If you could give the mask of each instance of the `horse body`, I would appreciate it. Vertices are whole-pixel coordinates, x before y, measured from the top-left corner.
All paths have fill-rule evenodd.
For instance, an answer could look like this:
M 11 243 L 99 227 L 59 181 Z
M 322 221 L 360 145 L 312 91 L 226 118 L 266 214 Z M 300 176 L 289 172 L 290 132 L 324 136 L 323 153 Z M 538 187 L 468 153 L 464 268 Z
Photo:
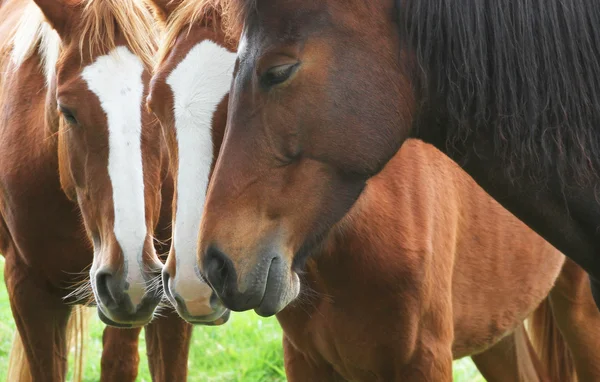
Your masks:
M 476 148 L 456 144 L 454 148 L 448 148 L 444 145 L 436 145 L 461 165 L 463 169 L 469 173 L 486 192 L 497 200 L 507 209 L 582 267 L 589 273 L 592 289 L 596 297 L 598 288 L 595 280 L 599 278 L 596 270 L 598 265 L 597 255 L 600 251 L 595 222 L 600 221 L 600 207 L 596 201 L 595 186 L 580 188 L 576 186 L 563 187 L 558 177 L 550 176 L 547 183 L 531 180 L 523 176 L 516 181 L 504 174 L 503 163 L 494 158 L 484 156 L 475 158 L 478 152 L 490 152 L 491 148 L 485 137 L 475 143 Z
M 98 232 L 103 233 L 110 226 L 96 227 L 98 221 L 111 215 L 95 216 L 89 207 L 90 199 L 98 209 L 105 202 L 96 198 L 99 183 L 82 193 L 81 174 L 73 185 L 73 173 L 82 169 L 72 165 L 81 153 L 71 134 L 83 127 L 59 123 L 61 117 L 57 112 L 55 72 L 59 51 L 72 41 L 65 40 L 59 47 L 59 38 L 43 20 L 39 10 L 33 2 L 16 0 L 3 3 L 0 9 L 1 30 L 4 36 L 0 65 L 4 74 L 0 80 L 2 110 L 0 117 L 0 251 L 6 259 L 5 278 L 13 313 L 26 355 L 22 366 L 34 381 L 60 381 L 66 377 L 66 329 L 72 303 L 90 303 L 91 294 L 70 293 L 78 285 L 88 282 L 86 272 L 102 250 L 96 247 L 94 252 L 90 237 L 95 239 L 94 244 L 99 245 Z M 171 314 L 149 325 L 146 331 L 151 369 L 156 380 L 185 380 L 187 368 L 187 351 L 191 334 L 191 326 Z M 137 339 L 141 328 L 119 330 L 107 328 L 104 333 L 104 345 L 102 380 L 135 380 L 137 373 Z M 154 190 L 147 189 L 149 225 L 152 230 L 162 214 L 156 235 L 163 240 L 170 240 L 169 224 L 171 216 L 169 202 L 159 211 L 161 197 L 170 202 L 173 196 L 166 173 L 157 166 L 156 179 L 150 177 Z M 85 133 L 91 135 L 85 142 L 95 148 L 86 154 L 86 181 L 101 182 L 102 173 L 90 173 L 104 149 L 92 141 L 102 133 L 93 134 L 98 125 L 89 124 Z M 157 141 L 157 149 L 148 163 L 154 160 L 166 171 L 166 154 Z M 52 17 L 50 8 L 64 6 L 61 2 L 40 3 Z M 31 23 L 18 32 L 18 22 L 27 24 L 24 19 Z M 58 70 L 64 81 L 69 70 Z M 86 215 L 82 220 L 82 205 L 87 206 Z M 103 261 L 123 261 L 117 257 Z M 84 118 L 85 110 L 80 110 L 80 118 Z M 76 84 L 77 79 L 72 79 L 70 84 Z M 70 184 L 75 188 L 65 190 Z M 24 33 L 17 38 L 15 33 Z
M 354 207 L 324 240 L 323 249 L 313 254 L 306 264 L 305 294 L 277 315 L 290 346 L 286 348 L 286 359 L 304 357 L 311 366 L 323 369 L 331 368 L 346 380 L 451 380 L 451 359 L 483 352 L 514 331 L 549 293 L 565 259 L 560 253 L 491 199 L 453 163 L 432 147 L 416 141 L 408 142 L 378 175 L 371 179 Z M 297 368 L 289 368 L 291 380 L 299 380 Z

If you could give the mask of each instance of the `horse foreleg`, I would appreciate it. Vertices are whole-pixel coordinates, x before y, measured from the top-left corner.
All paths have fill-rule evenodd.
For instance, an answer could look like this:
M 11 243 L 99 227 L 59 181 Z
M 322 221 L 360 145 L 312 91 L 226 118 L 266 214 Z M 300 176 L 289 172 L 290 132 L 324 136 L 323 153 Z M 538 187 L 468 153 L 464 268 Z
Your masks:
M 283 339 L 284 362 L 287 379 L 290 382 L 321 381 L 342 382 L 347 381 L 339 375 L 329 364 L 323 363 L 318 364 L 313 361 L 309 361 L 303 353 L 299 352 L 284 334 Z
M 417 347 L 410 362 L 398 370 L 395 375 L 394 381 L 419 382 L 426 381 L 452 382 L 452 358 L 451 343 L 445 344 L 440 341 L 439 343 L 428 344 L 424 343 Z M 434 342 L 438 342 L 430 337 Z
M 549 296 L 553 316 L 573 358 L 578 381 L 600 381 L 600 354 L 598 350 L 600 346 L 600 313 L 597 308 L 590 289 L 588 277 L 584 270 L 567 258 L 556 284 Z
M 145 327 L 145 333 L 149 366 L 154 382 L 176 382 L 180 381 L 185 382 L 187 378 L 187 366 L 189 349 L 192 333 L 193 326 L 179 317 L 175 311 L 172 310 L 162 311 L 161 315 L 150 324 Z
M 528 337 L 523 324 L 513 332 L 485 351 L 471 357 L 480 372 L 487 382 L 505 382 L 510 381 L 537 382 L 548 381 L 550 380 L 535 352 Z
M 124 329 L 106 326 L 104 330 L 102 339 L 103 343 L 103 348 L 101 364 L 101 380 L 106 382 L 113 381 L 133 382 L 137 379 L 139 361 L 138 346 L 139 335 L 142 328 Z
M 43 381 L 64 381 L 66 376 L 67 362 L 66 330 L 71 308 L 63 302 L 61 298 L 49 292 L 44 288 L 45 284 L 38 275 L 32 274 L 29 268 L 15 260 L 16 256 L 11 256 L 6 258 L 5 269 L 5 280 L 10 299 L 11 310 L 24 348 L 32 379 L 34 382 Z

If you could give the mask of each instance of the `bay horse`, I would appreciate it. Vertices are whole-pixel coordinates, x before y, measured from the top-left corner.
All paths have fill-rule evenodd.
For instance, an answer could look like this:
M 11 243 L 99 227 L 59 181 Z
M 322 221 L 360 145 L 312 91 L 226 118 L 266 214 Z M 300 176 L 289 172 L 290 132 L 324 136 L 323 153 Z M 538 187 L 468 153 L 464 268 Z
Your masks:
M 154 19 L 145 5 L 133 0 L 85 0 L 80 2 L 40 0 L 9 0 L 0 6 L 0 65 L 3 75 L 0 81 L 0 250 L 5 258 L 5 279 L 17 328 L 26 356 L 23 361 L 30 377 L 36 381 L 64 381 L 66 365 L 66 326 L 74 303 L 87 303 L 90 295 L 72 290 L 88 269 L 90 275 L 81 291 L 92 289 L 101 319 L 108 324 L 129 329 L 107 328 L 103 334 L 102 380 L 135 380 L 137 372 L 137 340 L 141 327 L 152 319 L 156 307 L 162 298 L 162 290 L 156 285 L 163 265 L 156 254 L 152 235 L 168 240 L 171 215 L 172 181 L 168 172 L 168 161 L 161 133 L 153 117 L 147 113 L 144 103 L 155 47 Z M 151 370 L 155 380 L 185 380 L 191 327 L 172 313 L 146 326 L 146 334 Z
M 600 301 L 600 207 L 597 191 L 600 187 L 600 49 L 600 13 L 595 3 L 584 0 L 502 0 L 498 1 L 370 0 L 205 0 L 225 7 L 230 31 L 243 34 L 231 90 L 227 134 L 206 201 L 206 209 L 201 228 L 201 270 L 213 285 L 220 285 L 222 263 L 237 276 L 242 287 L 254 284 L 254 291 L 231 291 L 236 302 L 226 301 L 230 308 L 251 309 L 261 301 L 265 289 L 273 306 L 295 295 L 283 265 L 293 257 L 297 268 L 325 235 L 353 206 L 370 178 L 378 174 L 408 137 L 416 137 L 433 144 L 461 165 L 490 195 L 590 274 L 592 288 Z M 216 226 L 257 227 L 251 235 L 230 229 L 225 233 Z M 245 214 L 233 212 L 239 205 L 260 207 Z M 240 260 L 256 265 L 239 270 Z
M 489 381 L 526 380 L 569 381 L 575 374 L 563 354 L 573 357 L 578 375 L 585 380 L 600 378 L 593 352 L 600 343 L 600 333 L 595 328 L 600 319 L 581 269 L 570 261 L 563 267 L 564 256 L 485 194 L 467 175 L 435 148 L 413 140 L 406 145 L 376 177 L 372 178 L 353 209 L 329 232 L 301 272 L 303 295 L 276 314 L 282 326 L 286 372 L 289 380 L 451 380 L 451 359 L 472 355 L 477 366 Z M 202 211 L 204 191 L 221 146 L 227 118 L 227 82 L 235 67 L 235 41 L 228 41 L 221 28 L 220 11 L 195 1 L 169 2 L 161 10 L 168 15 L 166 31 L 147 102 L 166 130 L 171 153 L 178 155 L 179 170 L 196 176 L 175 179 L 183 186 L 195 189 L 195 198 L 178 196 L 176 206 L 186 211 Z M 163 270 L 165 294 L 173 296 L 181 286 L 190 291 L 204 281 L 188 270 L 181 278 L 179 263 L 192 268 L 195 255 L 192 250 L 172 252 Z M 527 373 L 520 361 L 527 357 L 528 345 L 520 323 L 544 300 L 534 316 L 533 330 L 546 369 L 530 365 Z M 186 305 L 177 308 L 184 318 L 196 319 Z M 186 304 L 185 296 L 178 295 L 173 304 Z M 560 327 L 571 350 L 566 353 Z M 559 284 L 547 296 L 560 271 Z M 240 232 L 242 236 L 252 235 L 249 230 Z M 217 289 L 220 298 L 228 291 Z

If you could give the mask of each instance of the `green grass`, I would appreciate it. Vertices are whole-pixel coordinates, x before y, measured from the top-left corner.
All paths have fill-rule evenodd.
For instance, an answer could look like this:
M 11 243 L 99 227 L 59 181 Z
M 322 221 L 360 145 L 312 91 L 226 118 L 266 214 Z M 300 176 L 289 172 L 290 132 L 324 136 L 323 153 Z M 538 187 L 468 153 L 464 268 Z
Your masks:
M 226 382 L 265 382 L 285 381 L 285 373 L 283 368 L 281 344 L 281 330 L 275 318 L 264 319 L 251 312 L 232 315 L 228 324 L 218 327 L 195 327 L 189 361 L 189 382 Z M 0 283 L 0 381 L 6 381 L 6 368 L 8 357 L 15 328 L 4 283 Z M 91 323 L 84 371 L 85 381 L 99 381 L 100 372 L 101 337 L 104 326 L 95 315 Z M 482 382 L 484 381 L 468 358 L 454 363 L 454 380 L 461 382 Z M 141 335 L 139 347 L 141 358 L 138 382 L 151 382 L 145 355 L 145 343 Z M 0 257 L 0 276 L 3 280 L 3 261 Z

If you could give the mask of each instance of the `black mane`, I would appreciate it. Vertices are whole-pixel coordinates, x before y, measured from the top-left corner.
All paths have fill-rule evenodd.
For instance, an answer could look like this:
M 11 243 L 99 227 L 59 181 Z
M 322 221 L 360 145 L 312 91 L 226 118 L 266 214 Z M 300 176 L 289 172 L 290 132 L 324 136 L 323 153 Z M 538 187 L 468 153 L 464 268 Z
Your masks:
M 510 176 L 523 171 L 533 176 L 546 176 L 554 171 L 566 183 L 580 184 L 599 180 L 600 170 L 600 3 L 595 0 L 397 0 L 400 13 L 399 24 L 404 36 L 415 53 L 419 69 L 417 89 L 424 103 L 443 112 L 447 121 L 449 145 L 478 136 L 491 138 L 497 154 L 505 161 Z

